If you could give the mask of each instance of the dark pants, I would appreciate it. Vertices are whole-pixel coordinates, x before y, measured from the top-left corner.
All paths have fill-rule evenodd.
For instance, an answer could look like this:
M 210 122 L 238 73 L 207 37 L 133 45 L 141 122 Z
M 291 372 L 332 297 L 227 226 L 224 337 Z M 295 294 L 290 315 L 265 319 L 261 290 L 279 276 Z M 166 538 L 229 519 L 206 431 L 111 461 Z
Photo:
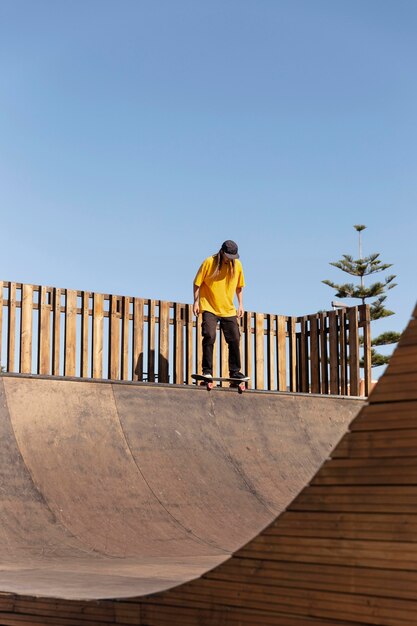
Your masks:
M 202 347 L 203 354 L 202 367 L 204 373 L 213 373 L 213 350 L 216 337 L 217 324 L 220 320 L 220 327 L 229 348 L 229 371 L 230 375 L 239 372 L 241 368 L 240 343 L 240 331 L 236 316 L 230 317 L 219 317 L 209 312 L 203 312 L 202 331 L 203 338 Z

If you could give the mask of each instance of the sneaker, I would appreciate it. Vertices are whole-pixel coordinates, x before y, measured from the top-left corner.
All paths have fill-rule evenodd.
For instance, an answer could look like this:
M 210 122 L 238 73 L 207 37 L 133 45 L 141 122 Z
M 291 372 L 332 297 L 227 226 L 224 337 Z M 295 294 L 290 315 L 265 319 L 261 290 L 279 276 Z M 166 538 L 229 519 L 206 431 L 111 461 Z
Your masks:
M 242 379 L 246 379 L 247 377 L 242 373 L 238 371 L 239 372 L 230 372 L 230 378 Z
M 203 376 L 208 379 L 212 379 L 213 377 L 211 372 L 203 371 Z

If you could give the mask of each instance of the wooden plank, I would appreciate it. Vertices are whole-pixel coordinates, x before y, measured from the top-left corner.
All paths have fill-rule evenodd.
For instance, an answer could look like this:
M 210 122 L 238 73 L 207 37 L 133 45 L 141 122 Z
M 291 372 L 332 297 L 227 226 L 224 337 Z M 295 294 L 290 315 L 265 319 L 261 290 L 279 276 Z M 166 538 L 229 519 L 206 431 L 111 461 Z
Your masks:
M 193 334 L 194 330 L 193 309 L 192 305 L 188 304 L 185 309 L 186 315 L 186 384 L 193 384 L 193 380 L 190 376 L 194 373 L 194 354 L 193 347 L 194 349 Z
M 216 568 L 205 577 L 228 581 L 233 576 L 249 582 L 256 576 L 256 580 L 268 585 L 274 584 L 286 587 L 331 590 L 337 590 L 347 593 L 352 593 L 359 588 L 364 595 L 373 593 L 385 597 L 392 596 L 393 590 L 396 597 L 415 599 L 415 590 L 417 581 L 411 572 L 402 573 L 397 571 L 394 578 L 393 572 L 382 570 L 372 570 L 368 568 L 357 568 L 346 566 L 322 564 L 311 564 L 255 560 L 240 561 L 238 568 L 231 559 L 229 568 Z
M 20 329 L 20 363 L 19 372 L 24 373 L 31 373 L 32 369 L 32 342 L 33 320 L 33 286 L 25 284 L 22 287 Z
M 4 299 L 3 295 L 4 289 L 4 281 L 0 281 L 0 372 L 4 371 L 3 370 L 2 348 L 3 328 L 3 313 Z
M 412 455 L 413 446 L 417 451 L 417 429 L 410 428 L 406 430 L 402 429 L 398 430 L 364 432 L 358 431 L 350 433 L 344 437 L 338 446 L 333 452 L 332 457 L 343 456 L 349 456 L 353 458 L 357 456 L 361 456 L 371 458 L 383 457 L 387 456 L 394 457 L 403 457 Z
M 132 361 L 133 381 L 143 381 L 144 339 L 144 299 L 135 297 L 133 300 L 133 345 L 132 355 L 133 363 Z
M 310 330 L 310 365 L 311 393 L 320 394 L 320 371 L 319 348 L 319 337 L 318 320 L 317 315 L 310 315 L 308 318 Z
M 328 351 L 327 328 L 327 315 L 324 311 L 319 314 L 319 333 L 320 355 L 321 386 L 321 394 L 329 394 L 329 385 L 328 362 Z
M 155 349 L 156 327 L 155 310 L 156 304 L 156 300 L 148 300 L 148 339 L 147 362 L 147 382 L 155 382 L 155 366 L 156 360 Z
M 417 320 L 413 320 L 402 334 L 399 340 L 398 345 L 400 347 L 411 345 L 415 345 L 417 340 Z
M 244 351 L 245 349 L 245 318 L 244 316 L 239 319 L 238 320 L 239 331 L 240 335 L 240 341 L 239 345 L 241 358 L 241 370 L 246 376 L 245 363 Z
M 277 362 L 277 372 L 278 370 L 278 353 L 275 349 L 278 339 L 278 334 L 276 330 L 277 322 L 277 316 L 269 314 L 267 316 L 267 355 L 266 359 L 267 369 L 267 389 L 272 390 L 277 388 L 277 384 L 275 380 L 275 359 Z
M 196 324 L 195 337 L 196 368 L 196 373 L 202 373 L 202 316 L 198 315 L 196 318 L 195 323 Z
M 356 513 L 390 513 L 417 514 L 417 486 L 393 486 L 389 485 L 379 486 L 372 485 L 368 486 L 332 486 L 310 486 L 301 493 L 290 505 L 290 510 L 318 511 L 331 511 Z
M 219 334 L 218 326 L 217 324 L 216 331 L 216 338 L 213 349 L 213 376 L 215 377 L 219 376 L 218 356 Z
M 41 287 L 39 297 L 39 320 L 38 343 L 38 363 L 37 370 L 39 374 L 48 375 L 51 373 L 51 333 L 52 293 L 50 290 L 45 287 Z
M 255 389 L 264 389 L 264 314 L 259 313 L 255 313 Z
M 55 287 L 52 292 L 53 296 L 53 309 L 52 334 L 53 332 L 52 341 L 52 375 L 59 376 L 61 371 L 60 363 L 61 345 L 60 346 L 61 338 L 61 289 Z
M 309 393 L 309 375 L 308 377 L 309 368 L 308 336 L 307 316 L 300 317 L 300 360 L 299 364 L 300 372 L 300 391 L 305 393 Z
M 336 311 L 329 311 L 329 336 L 330 358 L 330 394 L 339 395 L 339 369 L 338 340 L 338 323 Z
M 174 308 L 174 383 L 179 384 L 184 384 L 184 369 L 183 365 L 184 361 L 183 356 L 183 307 L 180 303 L 175 303 Z
M 99 379 L 103 378 L 103 340 L 104 318 L 104 294 L 93 293 L 93 309 L 92 332 L 92 377 Z
M 223 332 L 220 332 L 220 376 L 226 377 L 229 376 L 228 356 L 229 354 L 228 346 L 224 336 Z
M 360 356 L 359 351 L 358 310 L 358 307 L 350 307 L 348 312 L 349 330 L 349 367 L 350 389 L 350 395 L 355 396 L 359 395 L 360 378 L 359 365 Z
M 245 373 L 251 379 L 248 383 L 248 388 L 252 388 L 254 386 L 253 371 L 253 349 L 252 326 L 252 313 L 247 311 L 246 311 L 244 315 L 244 342 L 245 364 Z
M 169 383 L 169 321 L 170 307 L 168 302 L 161 301 L 159 307 L 159 350 L 158 373 L 158 381 L 162 383 Z
M 416 457 L 393 457 L 385 458 L 382 464 L 380 458 L 371 458 L 367 457 L 349 458 L 336 458 L 316 475 L 312 482 L 315 485 L 386 485 L 390 484 L 417 485 L 417 462 Z M 401 532 L 398 536 L 402 536 Z
M 417 345 L 412 345 L 402 346 L 401 351 L 395 350 L 390 359 L 390 364 L 384 375 L 389 376 L 393 374 L 417 372 Z
M 268 536 L 272 535 L 285 536 L 323 537 L 345 539 L 361 539 L 391 541 L 413 541 L 417 531 L 417 522 L 415 517 L 402 514 L 342 513 L 330 511 L 320 512 L 286 511 L 282 516 L 278 525 L 272 525 L 264 534 Z
M 109 362 L 108 371 L 108 375 L 111 380 L 116 380 L 120 379 L 120 355 L 121 351 L 120 346 L 120 340 L 121 310 L 122 302 L 120 296 L 110 295 L 109 316 L 109 347 L 108 356 Z
M 354 622 L 362 626 L 373 624 L 381 624 L 392 626 L 415 626 L 415 616 L 417 612 L 417 602 L 382 597 L 378 594 L 372 598 L 357 592 L 353 594 L 313 591 L 309 589 L 298 589 L 287 587 L 281 590 L 278 586 L 271 588 L 250 584 L 246 585 L 238 581 L 225 583 L 204 579 L 204 595 L 199 594 L 199 582 L 191 583 L 176 590 L 167 597 L 167 602 L 173 612 L 171 624 L 216 625 L 221 623 L 230 626 L 256 625 L 295 626 L 319 625 L 324 626 L 351 626 Z M 176 603 L 187 607 L 189 615 L 193 603 L 197 603 L 196 621 L 188 622 L 178 618 L 178 610 L 174 608 Z M 339 564 L 343 554 L 339 554 L 328 562 Z M 301 561 L 301 555 L 290 552 L 290 559 Z M 149 622 L 147 613 L 144 623 L 162 625 L 161 621 Z M 218 618 L 213 611 L 213 607 L 220 609 Z M 304 616 L 312 622 L 299 620 L 300 616 Z M 227 614 L 227 621 L 220 621 L 223 614 Z M 307 560 L 314 563 L 313 556 L 309 554 Z M 326 562 L 324 553 L 319 561 Z M 208 611 L 205 617 L 202 611 L 203 607 Z M 256 612 L 248 615 L 248 608 Z M 243 621 L 246 615 L 251 621 Z M 355 564 L 351 558 L 349 565 Z
M 81 295 L 82 300 L 81 305 L 81 377 L 85 378 L 89 376 L 89 349 L 89 310 L 90 292 L 83 291 Z
M 8 305 L 8 313 L 7 336 L 7 366 L 6 368 L 8 372 L 15 372 L 15 361 L 16 339 L 16 283 L 13 282 L 9 282 Z
M 338 392 L 342 395 L 348 395 L 348 391 L 347 384 L 348 384 L 347 365 L 347 317 L 345 309 L 339 309 L 337 313 L 339 329 L 339 381 L 340 387 Z
M 406 401 L 385 404 L 370 404 L 364 407 L 357 418 L 353 421 L 350 427 L 352 431 L 364 431 L 408 429 L 415 427 L 417 412 L 417 401 Z
M 290 391 L 295 393 L 298 389 L 297 380 L 297 353 L 296 330 L 296 317 L 290 317 L 288 321 L 289 345 L 289 356 L 290 378 Z
M 287 391 L 287 365 L 286 358 L 287 360 L 286 349 L 286 335 L 287 317 L 278 314 L 277 319 L 277 356 L 278 374 L 277 378 L 278 386 L 278 390 L 283 391 Z M 290 344 L 294 338 L 295 342 L 295 334 L 292 334 L 292 329 L 290 332 Z M 293 373 L 295 376 L 295 371 Z
M 406 374 L 402 373 L 398 374 L 394 372 L 389 375 L 382 376 L 382 378 L 370 394 L 369 402 L 373 403 L 378 402 L 396 402 L 402 400 L 413 400 L 417 399 L 417 373 L 413 372 Z
M 131 301 L 130 297 L 124 296 L 122 298 L 122 307 L 121 330 L 121 379 L 126 381 L 131 379 L 129 372 L 129 349 L 130 327 L 130 309 Z
M 365 396 L 369 396 L 371 389 L 372 376 L 371 357 L 371 338 L 370 315 L 370 309 L 369 305 L 361 305 L 359 309 L 361 317 L 361 326 L 363 329 L 363 349 L 364 371 L 364 390 Z
M 66 290 L 65 307 L 65 325 L 64 358 L 64 376 L 76 376 L 76 328 L 77 306 L 77 290 Z

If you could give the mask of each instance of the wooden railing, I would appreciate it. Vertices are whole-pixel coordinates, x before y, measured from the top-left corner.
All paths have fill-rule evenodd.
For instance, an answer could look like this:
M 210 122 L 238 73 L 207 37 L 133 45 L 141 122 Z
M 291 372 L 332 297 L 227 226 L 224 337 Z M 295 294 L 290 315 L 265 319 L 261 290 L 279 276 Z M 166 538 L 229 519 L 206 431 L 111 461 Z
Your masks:
M 3 372 L 37 374 L 86 378 L 184 384 L 192 384 L 191 373 L 201 372 L 201 317 L 195 320 L 191 305 L 154 300 L 0 281 L 0 362 Z M 246 312 L 241 323 L 242 355 L 245 373 L 251 377 L 250 387 L 257 389 L 343 395 L 360 395 L 360 351 L 364 357 L 363 389 L 366 396 L 370 388 L 370 332 L 369 309 L 366 305 L 298 317 Z M 227 346 L 220 332 L 215 347 L 215 375 L 228 376 L 228 359 Z

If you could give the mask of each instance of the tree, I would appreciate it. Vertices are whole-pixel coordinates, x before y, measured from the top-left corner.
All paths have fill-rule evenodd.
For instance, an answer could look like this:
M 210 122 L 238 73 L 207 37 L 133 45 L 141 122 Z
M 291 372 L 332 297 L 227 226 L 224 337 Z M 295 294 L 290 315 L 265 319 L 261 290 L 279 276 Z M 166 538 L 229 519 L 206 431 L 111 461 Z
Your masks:
M 359 278 L 359 284 L 349 283 L 337 284 L 329 280 L 321 281 L 336 290 L 336 298 L 353 298 L 360 299 L 363 305 L 370 299 L 370 315 L 371 321 L 394 315 L 394 312 L 385 307 L 386 293 L 397 285 L 393 282 L 396 275 L 389 275 L 369 286 L 365 286 L 365 277 L 388 270 L 393 265 L 388 263 L 382 263 L 380 259 L 380 253 L 373 253 L 366 257 L 362 257 L 362 231 L 366 229 L 366 225 L 358 224 L 353 226 L 359 235 L 359 256 L 356 260 L 350 255 L 344 254 L 340 260 L 329 264 L 348 274 Z M 400 332 L 388 331 L 373 339 L 370 345 L 375 346 L 389 345 L 397 342 L 400 336 Z M 372 346 L 371 355 L 371 366 L 375 367 L 388 363 L 390 357 L 379 353 Z

